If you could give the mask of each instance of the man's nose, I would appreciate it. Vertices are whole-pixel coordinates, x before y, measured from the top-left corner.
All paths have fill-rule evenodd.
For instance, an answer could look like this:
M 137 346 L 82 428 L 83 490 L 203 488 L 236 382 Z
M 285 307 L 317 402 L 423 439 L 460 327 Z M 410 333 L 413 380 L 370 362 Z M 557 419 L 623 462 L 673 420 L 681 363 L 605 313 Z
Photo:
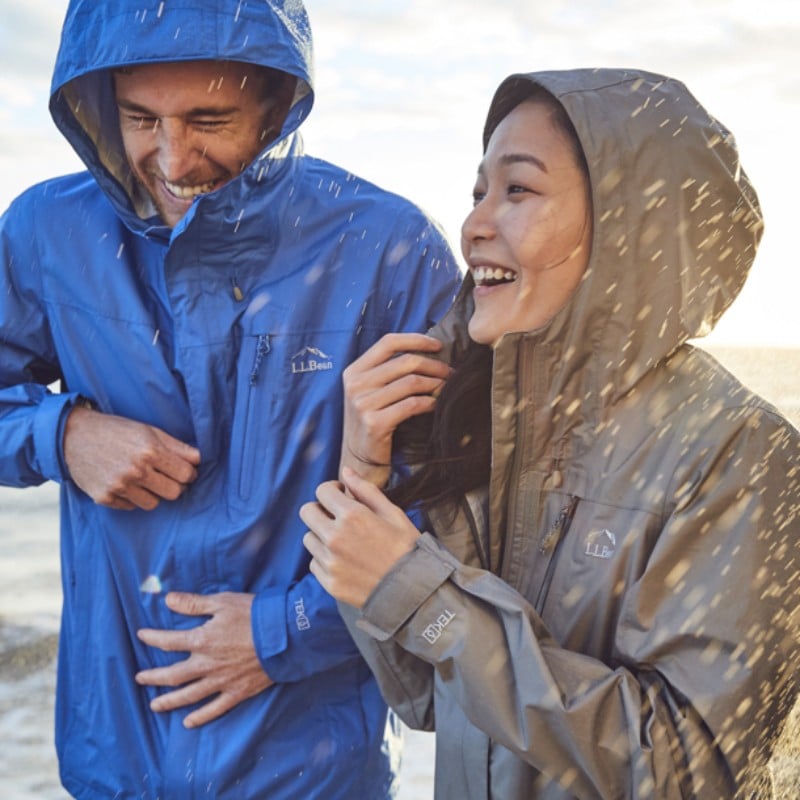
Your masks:
M 159 120 L 159 129 L 156 133 L 158 140 L 158 151 L 157 158 L 158 166 L 164 178 L 171 181 L 178 181 L 195 166 L 199 154 L 185 125 L 175 120 Z

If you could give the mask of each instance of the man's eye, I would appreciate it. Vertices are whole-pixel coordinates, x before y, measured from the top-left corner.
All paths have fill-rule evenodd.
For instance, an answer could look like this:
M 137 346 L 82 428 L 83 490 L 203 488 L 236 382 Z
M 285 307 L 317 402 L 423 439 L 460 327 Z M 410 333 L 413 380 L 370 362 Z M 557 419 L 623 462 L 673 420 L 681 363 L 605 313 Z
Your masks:
M 194 121 L 194 125 L 201 129 L 210 130 L 221 128 L 226 124 L 227 120 L 209 119 L 198 119 Z
M 127 115 L 127 119 L 131 126 L 141 129 L 152 129 L 156 127 L 158 122 L 157 118 L 134 114 Z

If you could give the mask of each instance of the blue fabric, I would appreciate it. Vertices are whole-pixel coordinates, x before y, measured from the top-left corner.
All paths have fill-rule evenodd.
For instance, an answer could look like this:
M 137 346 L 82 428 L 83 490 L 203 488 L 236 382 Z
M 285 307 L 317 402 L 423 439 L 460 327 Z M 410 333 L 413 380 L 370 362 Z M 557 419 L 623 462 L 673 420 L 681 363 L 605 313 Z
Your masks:
M 341 370 L 388 330 L 425 330 L 449 305 L 459 276 L 452 255 L 437 228 L 415 206 L 327 163 L 304 155 L 296 129 L 313 104 L 310 31 L 300 3 L 173 0 L 167 3 L 72 1 L 55 70 L 51 108 L 55 121 L 85 161 L 89 171 L 39 184 L 13 202 L 0 224 L 0 483 L 24 487 L 52 478 L 62 483 L 61 549 L 64 598 L 55 734 L 64 785 L 79 798 L 377 798 L 390 796 L 393 777 L 383 739 L 387 711 L 332 602 L 309 572 L 298 509 L 320 482 L 336 476 L 341 425 Z M 106 67 L 139 62 L 223 56 L 274 66 L 298 77 L 300 89 L 280 138 L 238 178 L 196 203 L 173 231 L 138 213 L 125 174 Z M 187 732 L 181 724 L 186 712 L 154 714 L 147 708 L 154 691 L 135 685 L 134 673 L 183 658 L 141 644 L 134 633 L 140 628 L 185 628 L 198 622 L 169 612 L 162 594 L 172 590 L 257 592 L 252 625 L 260 660 L 277 684 L 206 727 Z M 162 502 L 155 511 L 120 512 L 96 505 L 68 479 L 61 450 L 64 418 L 79 394 L 92 399 L 101 410 L 155 425 L 201 450 L 199 478 L 178 502 Z

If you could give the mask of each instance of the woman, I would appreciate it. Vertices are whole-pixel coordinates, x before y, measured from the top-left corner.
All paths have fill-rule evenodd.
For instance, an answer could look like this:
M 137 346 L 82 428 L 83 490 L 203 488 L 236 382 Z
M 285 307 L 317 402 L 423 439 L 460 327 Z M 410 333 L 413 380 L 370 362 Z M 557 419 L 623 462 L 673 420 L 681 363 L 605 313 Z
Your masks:
M 337 600 L 388 701 L 411 727 L 437 730 L 436 798 L 725 798 L 751 796 L 769 783 L 767 762 L 797 693 L 799 434 L 778 413 L 687 340 L 707 333 L 741 289 L 763 229 L 757 199 L 739 163 L 732 137 L 677 81 L 629 70 L 577 70 L 512 76 L 499 87 L 489 110 L 473 208 L 462 229 L 462 250 L 470 270 L 452 311 L 429 336 L 386 336 L 345 373 L 346 411 L 341 483 L 324 483 L 302 513 L 314 573 Z M 383 495 L 392 447 L 414 468 Z M 422 535 L 403 512 L 417 505 L 426 513 Z

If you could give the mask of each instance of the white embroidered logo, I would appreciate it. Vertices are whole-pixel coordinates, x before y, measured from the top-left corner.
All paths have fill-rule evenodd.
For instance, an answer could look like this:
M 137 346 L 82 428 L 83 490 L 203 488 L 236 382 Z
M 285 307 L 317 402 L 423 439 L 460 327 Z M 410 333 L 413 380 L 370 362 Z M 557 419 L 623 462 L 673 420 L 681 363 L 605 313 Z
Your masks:
M 293 374 L 330 370 L 333 369 L 333 363 L 330 356 L 327 355 L 317 347 L 306 346 L 291 358 L 291 370 Z
M 586 541 L 585 554 L 594 558 L 609 559 L 613 557 L 616 551 L 616 537 L 611 531 L 604 529 L 600 531 L 593 531 L 587 536 Z
M 446 609 L 434 622 L 430 624 L 423 630 L 422 635 L 430 644 L 434 644 L 440 637 L 444 629 L 454 618 L 455 614 Z
M 309 620 L 305 612 L 304 604 L 302 599 L 300 599 L 295 602 L 294 607 L 296 615 L 296 623 L 298 630 L 304 631 L 310 629 L 311 625 Z

